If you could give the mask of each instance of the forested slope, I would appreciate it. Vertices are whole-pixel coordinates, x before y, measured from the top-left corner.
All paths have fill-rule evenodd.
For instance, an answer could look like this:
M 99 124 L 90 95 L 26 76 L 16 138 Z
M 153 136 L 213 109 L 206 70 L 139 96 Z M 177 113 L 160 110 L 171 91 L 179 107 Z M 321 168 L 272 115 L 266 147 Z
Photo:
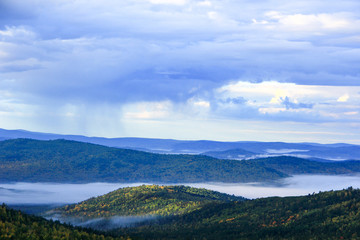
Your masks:
M 244 198 L 229 195 L 209 190 L 189 187 L 185 186 L 169 186 L 147 185 L 141 185 L 143 186 L 122 188 L 101 196 L 84 201 L 77 204 L 68 205 L 55 210 L 56 213 L 66 217 L 97 218 L 101 217 L 120 216 L 155 215 L 159 216 L 180 215 L 199 209 L 210 203 L 218 202 L 243 201 Z
M 141 207 L 147 205 L 157 204 L 167 200 L 163 197 L 159 203 L 155 197 L 174 194 L 179 199 L 196 202 L 204 198 L 209 198 L 214 200 L 198 206 L 188 211 L 151 221 L 143 222 L 136 226 L 116 229 L 106 233 L 108 237 L 102 233 L 73 227 L 46 220 L 39 217 L 29 216 L 18 211 L 10 210 L 3 205 L 0 209 L 0 239 L 46 239 L 113 239 L 109 236 L 129 236 L 134 239 L 278 239 L 360 239 L 360 190 L 349 188 L 345 190 L 324 192 L 305 196 L 293 197 L 275 197 L 241 201 L 232 201 L 235 197 L 199 190 L 187 189 L 177 190 L 171 187 L 151 186 L 153 198 L 147 201 L 145 196 L 140 194 L 144 190 L 132 192 L 127 190 L 127 193 L 133 194 L 134 201 L 127 206 L 125 202 L 112 205 L 114 207 L 120 204 L 124 207 L 123 211 L 129 210 L 128 214 L 135 214 L 131 209 L 130 205 Z M 100 208 L 105 205 L 100 200 L 116 201 L 119 196 L 113 192 L 105 199 L 99 198 L 99 202 L 92 202 L 81 207 L 89 207 Z M 158 208 L 170 209 L 167 204 Z
M 263 167 L 256 163 L 231 160 L 222 160 L 200 155 L 176 155 L 156 154 L 126 149 L 121 149 L 86 143 L 64 140 L 43 141 L 26 139 L 0 141 L 0 180 L 6 181 L 49 182 L 94 182 L 99 181 L 106 182 L 159 182 L 164 183 L 187 182 L 246 182 L 272 180 L 288 176 L 276 170 Z
M 23 240 L 40 239 L 47 240 L 62 239 L 101 240 L 126 239 L 131 239 L 126 237 L 125 238 L 121 237 L 116 238 L 104 235 L 104 234 L 87 229 L 76 228 L 69 225 L 65 225 L 58 222 L 49 221 L 43 218 L 29 215 L 7 208 L 4 204 L 0 208 L 0 239 L 10 239 Z
M 139 237 L 147 239 L 360 239 L 360 190 L 354 190 L 350 188 L 346 190 L 325 192 L 312 195 L 296 197 L 284 197 L 286 198 L 275 197 L 252 200 L 240 202 L 214 203 L 191 213 L 165 220 L 158 225 L 147 225 L 127 230 L 135 237 Z
M 338 174 L 352 174 L 360 172 L 360 161 L 357 160 L 337 161 L 320 162 L 296 157 L 284 156 L 277 157 L 262 158 L 250 160 L 264 167 L 274 169 L 289 175 L 296 174 L 327 174 L 331 175 Z
M 43 182 L 60 182 L 64 183 L 75 182 L 141 182 L 164 183 L 213 182 L 225 182 L 229 183 L 244 182 L 271 181 L 286 177 L 293 174 L 351 174 L 360 172 L 360 161 L 328 162 L 317 162 L 299 158 L 289 157 L 276 157 L 250 160 L 246 161 L 228 160 L 222 160 L 202 155 L 166 154 L 157 154 L 125 149 L 107 147 L 99 145 L 65 140 L 44 141 L 25 139 L 15 139 L 13 140 L 0 141 L 0 178 L 3 182 L 10 181 Z

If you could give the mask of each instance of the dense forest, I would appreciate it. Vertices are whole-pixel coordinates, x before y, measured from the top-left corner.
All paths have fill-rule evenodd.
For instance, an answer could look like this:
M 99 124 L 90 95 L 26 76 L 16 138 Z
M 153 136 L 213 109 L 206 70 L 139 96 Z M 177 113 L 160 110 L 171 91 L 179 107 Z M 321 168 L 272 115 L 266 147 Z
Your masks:
M 25 139 L 15 139 L 13 140 L 0 141 L 0 177 L 1 181 L 54 182 L 94 182 L 98 181 L 105 182 L 143 182 L 166 183 L 211 182 L 243 182 L 270 181 L 286 177 L 292 174 L 306 173 L 319 174 L 333 174 L 356 173 L 360 171 L 360 161 L 332 162 L 317 162 L 299 158 L 289 157 L 279 157 L 245 161 L 223 160 L 201 155 L 167 154 L 156 154 L 126 149 L 112 148 L 94 144 L 63 140 L 44 141 Z
M 240 201 L 231 196 L 222 195 L 215 192 L 178 187 L 141 186 L 133 192 L 129 188 L 123 194 L 133 194 L 133 205 L 140 209 L 144 206 L 150 206 L 158 200 L 149 196 L 158 196 L 175 194 L 179 199 L 175 201 L 190 200 L 197 201 L 204 198 L 215 200 L 190 210 L 182 212 L 175 212 L 175 215 L 168 215 L 153 221 L 140 222 L 134 226 L 111 230 L 103 233 L 62 224 L 39 217 L 31 216 L 24 214 L 19 211 L 11 210 L 3 205 L 0 209 L 0 239 L 112 239 L 116 236 L 122 237 L 127 236 L 132 239 L 251 239 L 360 239 L 360 190 L 349 188 L 345 190 L 324 192 L 296 197 L 274 197 Z M 92 200 L 86 206 L 99 208 L 121 197 L 119 192 L 115 191 L 104 198 L 100 197 Z M 148 203 L 140 192 L 147 192 L 146 196 L 151 197 Z M 122 203 L 130 209 L 127 213 L 132 213 L 130 206 Z M 119 204 L 112 204 L 113 209 Z M 192 200 L 191 194 L 195 194 Z M 72 206 L 68 209 L 76 209 Z M 139 199 L 138 204 L 135 198 Z
M 119 189 L 104 195 L 81 202 L 77 204 L 68 205 L 50 212 L 67 217 L 94 218 L 102 217 L 119 216 L 154 215 L 158 216 L 181 215 L 201 208 L 209 203 L 218 202 L 241 201 L 245 199 L 243 198 L 204 189 L 195 188 L 184 186 L 169 186 L 147 185 L 143 185 L 138 187 L 128 187 Z
M 4 204 L 0 208 L 0 239 L 33 240 L 59 240 L 63 239 L 100 240 L 126 239 L 129 240 L 132 238 L 126 237 L 112 237 L 107 234 L 96 232 L 90 229 L 83 229 L 60 223 L 56 221 L 50 221 L 40 217 L 25 214 L 19 211 L 14 210 L 7 208 Z
M 97 181 L 108 182 L 154 182 L 164 183 L 187 182 L 246 182 L 278 179 L 288 175 L 275 170 L 263 167 L 258 164 L 247 161 L 221 160 L 210 157 L 198 155 L 176 155 L 156 154 L 132 150 L 107 147 L 93 144 L 64 140 L 43 141 L 26 139 L 16 139 L 14 140 L 0 141 L 0 177 L 1 181 L 54 182 L 93 182 Z
M 281 198 L 275 197 L 244 201 L 238 202 L 236 201 L 224 203 L 213 203 L 201 209 L 183 215 L 165 219 L 160 223 L 151 225 L 145 224 L 136 228 L 130 228 L 125 230 L 135 238 L 154 239 L 360 239 L 360 190 L 354 190 L 350 188 L 346 190 L 325 192 L 306 196 Z
M 251 161 L 265 167 L 277 170 L 290 175 L 295 174 L 349 174 L 356 173 L 360 172 L 360 161 L 356 160 L 338 161 L 334 161 L 322 162 L 309 160 L 295 157 L 285 156 L 281 156 L 279 157 L 262 158 L 251 160 Z

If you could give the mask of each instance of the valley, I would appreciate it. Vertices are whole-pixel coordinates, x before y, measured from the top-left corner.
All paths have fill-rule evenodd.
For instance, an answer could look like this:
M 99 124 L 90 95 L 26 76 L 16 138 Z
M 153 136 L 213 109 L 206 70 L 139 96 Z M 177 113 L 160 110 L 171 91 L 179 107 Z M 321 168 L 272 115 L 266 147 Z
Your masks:
M 0 234 L 14 236 L 18 239 L 25 238 L 29 236 L 54 236 L 67 234 L 75 239 L 96 239 L 104 236 L 108 239 L 206 239 L 313 239 L 357 239 L 360 228 L 360 190 L 351 188 L 338 191 L 329 191 L 297 197 L 274 197 L 249 200 L 202 189 L 179 186 L 167 186 L 144 185 L 137 187 L 123 188 L 102 196 L 92 198 L 74 205 L 69 205 L 42 213 L 50 220 L 49 214 L 56 214 L 54 220 L 59 220 L 57 216 L 63 216 L 62 222 L 69 222 L 89 229 L 81 229 L 38 217 L 29 216 L 18 211 L 11 210 L 3 205 L 0 214 Z M 98 232 L 90 229 L 106 230 L 106 232 Z M 131 221 L 124 225 L 127 217 Z
M 76 239 L 97 239 L 97 237 L 111 239 L 271 239 L 301 239 L 300 232 L 308 237 L 336 239 L 341 238 L 356 238 L 359 227 L 357 211 L 360 205 L 360 161 L 354 160 L 332 161 L 324 159 L 290 156 L 289 153 L 305 151 L 300 149 L 275 149 L 266 151 L 277 155 L 272 156 L 252 158 L 252 151 L 238 149 L 221 152 L 214 151 L 203 154 L 163 154 L 126 149 L 70 140 L 38 140 L 21 138 L 0 141 L 0 200 L 9 206 L 3 206 L 2 237 L 9 233 L 13 236 L 32 236 L 35 225 L 49 236 L 60 234 L 71 235 Z M 239 153 L 249 156 L 248 160 L 214 158 Z M 349 147 L 340 144 L 332 147 Z M 37 214 L 37 218 L 25 214 Z M 48 232 L 48 228 L 60 230 Z M 8 208 L 18 209 L 16 213 Z M 25 218 L 25 223 L 20 222 Z
M 0 240 L 360 240 L 360 0 L 303 1 L 193 0 L 0 0 Z

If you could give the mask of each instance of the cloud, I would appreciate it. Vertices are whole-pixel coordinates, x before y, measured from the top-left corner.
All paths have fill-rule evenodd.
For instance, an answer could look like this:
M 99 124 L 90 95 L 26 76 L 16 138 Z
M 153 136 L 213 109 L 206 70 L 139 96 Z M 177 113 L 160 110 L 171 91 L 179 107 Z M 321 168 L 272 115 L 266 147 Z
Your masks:
M 286 109 L 292 109 L 309 108 L 309 109 L 313 108 L 313 104 L 301 103 L 300 103 L 296 101 L 292 101 L 286 96 L 285 98 L 281 98 L 282 104 L 285 105 Z
M 279 12 L 275 11 L 270 11 L 264 14 L 267 17 L 268 21 L 264 20 L 259 23 L 264 24 L 268 24 L 270 28 L 274 28 L 278 27 L 285 28 L 291 31 L 313 32 L 318 35 L 324 34 L 328 31 L 339 31 L 344 32 L 348 31 L 352 29 L 357 31 L 360 30 L 357 24 L 354 25 L 353 23 L 359 23 L 359 20 L 355 18 L 351 14 L 347 13 L 332 13 L 310 14 L 283 14 Z M 257 21 L 254 22 L 257 23 Z
M 150 121 L 157 119 L 172 121 L 171 115 L 183 119 L 200 118 L 204 120 L 223 118 L 263 121 L 273 120 L 282 121 L 345 121 L 358 119 L 358 114 L 343 114 L 358 112 L 359 97 L 354 92 L 360 85 L 359 55 L 360 14 L 354 9 L 359 9 L 359 2 L 354 0 L 336 1 L 276 1 L 272 0 L 252 2 L 248 1 L 147 0 L 129 1 L 106 0 L 101 2 L 93 0 L 87 1 L 5 0 L 0 2 L 0 85 L 2 90 L 16 97 L 2 96 L 2 104 L 16 100 L 16 107 L 4 108 L 2 114 L 9 117 L 3 120 L 3 127 L 50 131 L 62 131 L 84 133 L 109 132 L 105 126 L 117 127 L 119 132 L 123 131 L 122 122 L 131 119 Z M 13 113 L 25 112 L 26 117 L 14 118 Z M 168 103 L 164 109 L 153 107 L 160 103 Z M 346 93 L 349 97 L 347 101 L 339 102 Z
M 345 114 L 348 112 L 357 112 L 358 107 L 354 107 L 360 102 L 357 92 L 358 87 L 330 86 L 315 86 L 301 85 L 290 83 L 284 83 L 273 81 L 254 83 L 243 81 L 236 81 L 230 84 L 225 85 L 217 89 L 214 95 L 218 97 L 219 104 L 217 110 L 219 115 L 224 113 L 235 118 L 250 118 L 254 119 L 284 121 L 309 122 L 329 122 L 342 120 L 343 121 L 356 121 L 360 116 L 356 114 Z M 346 106 L 340 104 L 338 97 L 341 93 L 346 97 L 352 96 L 352 103 Z M 244 104 L 237 107 L 230 105 L 227 99 L 238 98 L 247 100 L 242 103 Z M 243 113 L 246 108 L 246 114 Z
M 155 4 L 162 4 L 177 5 L 183 5 L 187 3 L 187 0 L 149 0 L 150 3 Z
M 127 119 L 158 119 L 169 118 L 170 112 L 173 108 L 172 103 L 168 101 L 163 101 L 165 102 L 141 102 L 134 104 L 130 104 L 123 108 L 124 114 L 124 118 Z
M 234 98 L 228 98 L 224 100 L 221 99 L 220 101 L 221 103 L 234 104 L 243 104 L 247 102 L 247 100 L 245 98 L 241 97 L 238 97 Z
M 337 99 L 338 102 L 347 102 L 349 100 L 349 96 L 350 95 L 346 94 L 342 96 Z

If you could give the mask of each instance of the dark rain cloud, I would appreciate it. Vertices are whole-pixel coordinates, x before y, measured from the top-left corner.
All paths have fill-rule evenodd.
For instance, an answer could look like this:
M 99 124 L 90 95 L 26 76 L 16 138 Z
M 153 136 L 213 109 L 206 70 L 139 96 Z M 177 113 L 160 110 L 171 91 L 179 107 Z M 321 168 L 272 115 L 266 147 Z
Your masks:
M 266 114 L 260 114 L 256 107 L 248 105 L 248 99 L 237 96 L 222 98 L 216 97 L 216 90 L 232 82 L 245 81 L 256 83 L 271 81 L 282 83 L 294 83 L 299 85 L 360 86 L 360 59 L 358 38 L 360 31 L 359 1 L 352 0 L 340 1 L 277 1 L 273 0 L 255 1 L 211 1 L 189 0 L 173 4 L 171 0 L 164 4 L 156 4 L 149 0 L 123 1 L 108 0 L 104 1 L 88 1 L 2 0 L 0 6 L 0 108 L 3 101 L 20 103 L 12 108 L 28 122 L 31 115 L 22 112 L 45 112 L 41 122 L 60 117 L 48 111 L 54 109 L 69 117 L 73 112 L 60 112 L 70 104 L 75 109 L 95 109 L 105 105 L 116 110 L 129 103 L 170 101 L 175 106 L 183 106 L 195 99 L 211 102 L 212 116 L 223 113 L 238 119 L 268 119 Z M 282 99 L 286 109 L 314 109 L 317 101 L 296 103 L 290 99 Z M 297 121 L 299 114 L 287 111 L 278 116 L 289 115 L 289 119 Z M 31 110 L 24 110 L 26 104 L 31 105 Z M 309 121 L 318 113 L 310 113 Z M 227 108 L 228 104 L 237 105 L 233 108 Z M 33 119 L 33 126 L 40 120 Z M 97 113 L 91 112 L 91 117 Z

